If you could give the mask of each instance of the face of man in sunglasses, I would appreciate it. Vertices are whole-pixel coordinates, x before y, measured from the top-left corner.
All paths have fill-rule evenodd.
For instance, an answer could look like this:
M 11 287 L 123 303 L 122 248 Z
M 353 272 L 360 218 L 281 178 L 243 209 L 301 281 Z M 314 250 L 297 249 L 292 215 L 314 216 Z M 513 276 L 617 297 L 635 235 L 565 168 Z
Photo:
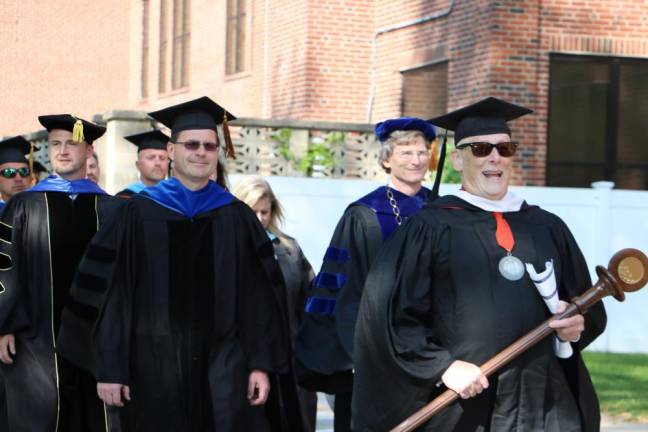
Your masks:
M 512 171 L 512 157 L 502 157 L 494 147 L 488 156 L 482 157 L 473 156 L 470 146 L 452 152 L 453 167 L 461 174 L 463 189 L 474 195 L 493 200 L 500 200 L 506 195 Z M 456 144 L 464 144 L 474 142 L 486 142 L 494 144 L 511 141 L 510 135 L 503 133 L 469 137 Z
M 167 148 L 169 157 L 173 162 L 174 176 L 178 178 L 185 186 L 191 189 L 204 187 L 212 174 L 215 172 L 219 153 L 217 149 L 210 151 L 205 148 L 204 143 L 218 143 L 216 131 L 203 129 L 199 130 L 188 130 L 179 132 L 177 137 L 175 143 L 169 142 Z M 189 150 L 184 145 L 178 143 L 189 143 L 191 142 L 199 142 L 202 144 L 195 150 Z
M 31 179 L 31 176 L 23 177 L 16 171 L 14 178 L 7 178 L 1 175 L 0 176 L 0 194 L 3 200 L 6 202 L 16 194 L 23 191 L 29 187 Z M 17 169 L 29 167 L 26 163 L 14 162 L 11 162 L 0 165 L 0 171 L 4 169 L 11 168 Z
M 49 139 L 50 158 L 54 172 L 64 178 L 68 180 L 82 179 L 86 177 L 86 167 L 87 159 L 92 155 L 93 147 L 85 142 L 77 143 L 72 140 L 72 133 L 66 130 L 58 129 L 54 129 L 49 132 Z

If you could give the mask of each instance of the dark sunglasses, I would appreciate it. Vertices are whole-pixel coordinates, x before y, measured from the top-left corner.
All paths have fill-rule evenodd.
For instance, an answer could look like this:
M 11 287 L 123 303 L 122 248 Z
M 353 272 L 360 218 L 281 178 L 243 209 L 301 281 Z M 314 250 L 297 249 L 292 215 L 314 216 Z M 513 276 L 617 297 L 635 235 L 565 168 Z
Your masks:
M 30 169 L 28 167 L 24 167 L 22 168 L 5 168 L 1 170 L 0 171 L 0 175 L 3 177 L 8 179 L 13 178 L 18 174 L 22 177 L 24 178 L 28 177 L 31 173 Z
M 219 148 L 219 144 L 212 142 L 205 142 L 195 141 L 191 141 L 177 142 L 172 142 L 175 144 L 183 145 L 187 150 L 192 151 L 197 151 L 201 145 L 204 147 L 205 151 L 210 152 L 216 152 Z
M 485 157 L 491 154 L 493 148 L 495 148 L 501 157 L 510 157 L 514 155 L 519 142 L 511 141 L 509 142 L 503 142 L 494 144 L 487 142 L 475 142 L 462 144 L 456 147 L 458 149 L 462 149 L 467 147 L 471 147 L 472 154 L 476 157 Z

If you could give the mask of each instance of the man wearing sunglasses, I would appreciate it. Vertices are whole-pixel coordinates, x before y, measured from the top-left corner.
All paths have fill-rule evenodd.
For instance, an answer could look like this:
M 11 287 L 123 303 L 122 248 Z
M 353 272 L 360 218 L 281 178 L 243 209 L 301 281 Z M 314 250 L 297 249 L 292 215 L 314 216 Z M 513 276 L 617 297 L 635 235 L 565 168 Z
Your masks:
M 103 404 L 96 396 L 96 382 L 91 375 L 58 352 L 58 336 L 63 309 L 69 308 L 80 317 L 85 312 L 67 298 L 77 265 L 88 243 L 111 208 L 113 199 L 86 177 L 86 160 L 93 150 L 92 143 L 105 132 L 105 128 L 66 114 L 41 116 L 38 121 L 48 130 L 49 156 L 55 173 L 35 186 L 13 197 L 4 209 L 0 223 L 0 357 L 0 365 L 5 378 L 9 430 L 70 431 L 104 431 L 106 423 Z M 15 174 L 10 166 L 0 173 L 4 177 L 29 173 L 21 166 Z
M 101 229 L 94 238 L 79 269 L 72 297 L 84 301 L 97 319 L 92 335 L 93 355 L 75 351 L 79 362 L 93 362 L 98 381 L 97 392 L 106 405 L 118 408 L 108 416 L 119 420 L 123 429 L 131 431 L 263 431 L 268 429 L 264 406 L 270 390 L 269 373 L 287 365 L 289 358 L 288 332 L 280 300 L 284 298 L 281 274 L 265 232 L 250 208 L 209 179 L 217 168 L 220 144 L 217 126 L 235 117 L 210 99 L 205 97 L 150 113 L 153 118 L 171 129 L 171 137 L 166 147 L 174 166 L 174 176 L 144 190 L 125 201 L 114 222 Z M 92 303 L 92 296 L 82 295 L 98 285 L 105 287 L 105 301 Z M 234 156 L 228 132 L 224 132 L 228 154 Z M 63 352 L 75 352 L 71 344 Z
M 31 186 L 31 174 L 26 156 L 30 150 L 30 143 L 20 135 L 0 142 L 0 212 L 11 198 L 16 194 L 25 190 Z
M 568 228 L 557 216 L 531 205 L 509 190 L 517 146 L 507 123 L 532 111 L 495 98 L 489 98 L 429 121 L 435 125 L 455 132 L 456 149 L 452 155 L 453 165 L 461 173 L 461 191 L 434 200 L 388 241 L 369 273 L 356 327 L 355 351 L 356 369 L 353 405 L 355 430 L 388 430 L 400 423 L 448 387 L 463 399 L 432 417 L 420 430 L 469 432 L 558 431 L 598 432 L 600 420 L 598 400 L 579 352 L 604 331 L 607 316 L 600 301 L 585 317 L 579 315 L 551 322 L 556 334 L 538 344 L 490 377 L 485 377 L 479 366 L 566 306 L 566 301 L 592 286 L 585 260 Z
M 30 186 L 30 172 L 26 157 L 30 150 L 30 143 L 21 136 L 16 136 L 5 140 L 0 143 L 0 215 L 8 201 L 16 194 L 25 190 Z M 0 430 L 8 430 L 4 381 L 0 371 Z

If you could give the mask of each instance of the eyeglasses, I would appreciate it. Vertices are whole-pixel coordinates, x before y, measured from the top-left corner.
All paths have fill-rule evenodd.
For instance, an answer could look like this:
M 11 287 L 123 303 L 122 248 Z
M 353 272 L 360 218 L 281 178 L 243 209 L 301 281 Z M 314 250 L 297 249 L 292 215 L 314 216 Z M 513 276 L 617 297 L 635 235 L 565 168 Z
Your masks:
M 427 151 L 406 151 L 394 152 L 394 155 L 399 158 L 410 160 L 415 156 L 422 160 L 429 159 L 430 157 L 430 152 L 426 150 Z
M 494 144 L 487 142 L 475 142 L 462 144 L 455 147 L 458 149 L 463 149 L 467 147 L 471 147 L 472 154 L 476 157 L 485 157 L 491 154 L 493 148 L 495 148 L 501 157 L 510 157 L 514 155 L 518 146 L 518 142 L 511 141 L 509 142 L 503 142 Z
M 172 143 L 175 144 L 183 145 L 187 150 L 192 151 L 196 151 L 200 148 L 201 144 L 207 152 L 216 152 L 219 148 L 219 144 L 212 142 L 203 142 L 191 140 L 192 141 L 176 142 Z
M 31 173 L 30 169 L 27 167 L 23 167 L 21 168 L 5 168 L 1 170 L 0 171 L 0 175 L 3 177 L 8 179 L 13 178 L 18 174 L 22 177 L 24 178 L 28 177 Z

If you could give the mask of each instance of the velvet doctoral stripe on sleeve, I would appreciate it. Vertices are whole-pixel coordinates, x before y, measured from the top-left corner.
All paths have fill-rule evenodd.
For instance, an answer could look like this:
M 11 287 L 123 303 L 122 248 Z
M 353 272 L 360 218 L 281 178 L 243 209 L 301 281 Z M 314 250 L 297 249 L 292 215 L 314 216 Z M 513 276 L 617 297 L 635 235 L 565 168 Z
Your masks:
M 61 325 L 57 341 L 57 350 L 65 357 L 77 365 L 95 374 L 97 370 L 96 360 L 92 346 L 92 332 L 106 297 L 109 284 L 116 269 L 115 265 L 116 257 L 116 242 L 120 235 L 120 212 L 124 206 L 125 202 L 119 199 L 111 197 L 100 197 L 98 201 L 98 214 L 100 221 L 100 228 L 89 243 L 85 253 L 80 262 L 73 282 L 70 291 L 69 299 L 61 317 Z
M 366 206 L 354 205 L 348 208 L 338 223 L 326 252 L 319 272 L 312 282 L 307 294 L 304 317 L 295 344 L 299 380 L 301 385 L 311 390 L 332 393 L 350 390 L 350 383 L 346 376 L 353 368 L 352 356 L 353 346 L 353 335 L 357 310 L 368 270 L 375 255 L 382 244 L 381 228 L 373 211 Z
M 251 210 L 237 200 L 188 218 L 182 214 L 142 195 L 136 195 L 126 202 L 115 223 L 114 252 L 94 248 L 95 275 L 108 275 L 106 292 L 92 335 L 98 381 L 131 385 L 133 400 L 118 414 L 127 431 L 169 430 L 197 430 L 203 427 L 221 431 L 262 430 L 250 425 L 255 415 L 246 398 L 248 374 L 255 368 L 270 373 L 290 367 L 290 353 L 282 279 L 268 238 Z
M 99 304 L 92 304 L 92 315 L 96 315 L 90 336 L 92 357 L 90 364 L 98 382 L 128 384 L 130 348 L 132 295 L 134 270 L 139 261 L 132 246 L 136 240 L 138 228 L 136 209 L 127 200 L 102 227 L 89 247 L 83 264 L 80 268 L 76 282 L 78 290 L 93 291 L 101 290 Z M 97 281 L 94 290 L 91 286 L 93 281 Z

